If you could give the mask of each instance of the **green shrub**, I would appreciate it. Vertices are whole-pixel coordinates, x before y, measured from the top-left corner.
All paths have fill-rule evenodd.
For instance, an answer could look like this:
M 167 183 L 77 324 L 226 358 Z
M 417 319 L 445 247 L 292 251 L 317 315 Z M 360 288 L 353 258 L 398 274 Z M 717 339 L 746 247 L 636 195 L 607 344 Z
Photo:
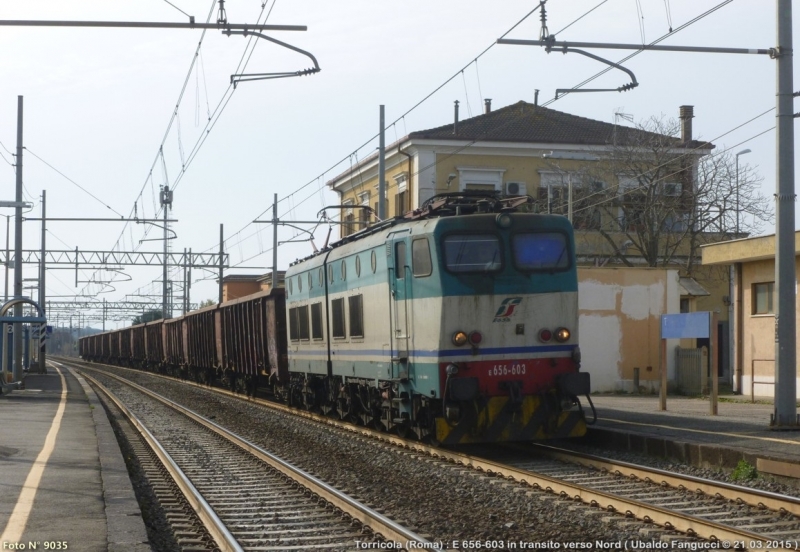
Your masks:
M 736 481 L 746 481 L 755 479 L 758 475 L 756 468 L 745 460 L 740 460 L 731 475 L 731 478 Z

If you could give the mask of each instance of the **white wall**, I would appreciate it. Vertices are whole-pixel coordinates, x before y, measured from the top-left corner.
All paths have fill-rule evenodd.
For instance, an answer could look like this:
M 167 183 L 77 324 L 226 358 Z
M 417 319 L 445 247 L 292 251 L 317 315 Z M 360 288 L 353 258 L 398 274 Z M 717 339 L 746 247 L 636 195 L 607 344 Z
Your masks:
M 591 374 L 592 390 L 597 392 L 634 391 L 634 368 L 639 368 L 639 386 L 645 392 L 657 392 L 660 387 L 659 365 L 660 347 L 660 315 L 679 312 L 680 296 L 677 270 L 634 268 L 580 268 L 578 272 L 579 282 L 579 332 L 582 357 L 582 370 Z M 675 381 L 675 348 L 678 340 L 667 340 L 668 380 Z

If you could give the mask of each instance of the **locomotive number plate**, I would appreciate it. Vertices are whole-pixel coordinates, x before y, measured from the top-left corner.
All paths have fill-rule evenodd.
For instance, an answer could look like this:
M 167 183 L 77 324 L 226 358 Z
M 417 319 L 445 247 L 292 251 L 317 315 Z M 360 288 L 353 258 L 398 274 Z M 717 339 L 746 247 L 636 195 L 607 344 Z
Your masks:
M 489 377 L 513 375 L 522 375 L 526 374 L 526 366 L 523 362 L 522 364 L 497 364 L 487 370 L 487 374 Z

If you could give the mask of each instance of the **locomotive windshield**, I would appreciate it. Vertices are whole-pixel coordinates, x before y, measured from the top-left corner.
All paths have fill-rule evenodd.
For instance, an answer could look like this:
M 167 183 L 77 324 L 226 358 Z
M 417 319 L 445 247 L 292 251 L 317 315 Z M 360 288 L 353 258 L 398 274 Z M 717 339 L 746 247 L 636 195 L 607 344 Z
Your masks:
M 492 234 L 459 234 L 444 237 L 443 245 L 445 265 L 449 271 L 457 273 L 496 272 L 502 269 L 502 257 L 501 244 L 499 238 Z
M 512 238 L 512 250 L 516 267 L 522 271 L 547 270 L 567 270 L 570 266 L 570 260 L 568 240 L 565 234 L 558 232 L 540 232 L 536 233 L 525 233 L 515 234 Z

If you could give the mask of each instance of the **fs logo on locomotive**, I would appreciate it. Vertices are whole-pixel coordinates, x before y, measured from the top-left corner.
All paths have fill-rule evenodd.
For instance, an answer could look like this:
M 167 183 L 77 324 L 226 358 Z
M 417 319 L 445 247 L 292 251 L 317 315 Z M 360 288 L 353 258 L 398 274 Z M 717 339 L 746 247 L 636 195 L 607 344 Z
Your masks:
M 503 300 L 495 315 L 493 322 L 509 322 L 516 308 L 522 301 L 522 297 L 514 297 Z

